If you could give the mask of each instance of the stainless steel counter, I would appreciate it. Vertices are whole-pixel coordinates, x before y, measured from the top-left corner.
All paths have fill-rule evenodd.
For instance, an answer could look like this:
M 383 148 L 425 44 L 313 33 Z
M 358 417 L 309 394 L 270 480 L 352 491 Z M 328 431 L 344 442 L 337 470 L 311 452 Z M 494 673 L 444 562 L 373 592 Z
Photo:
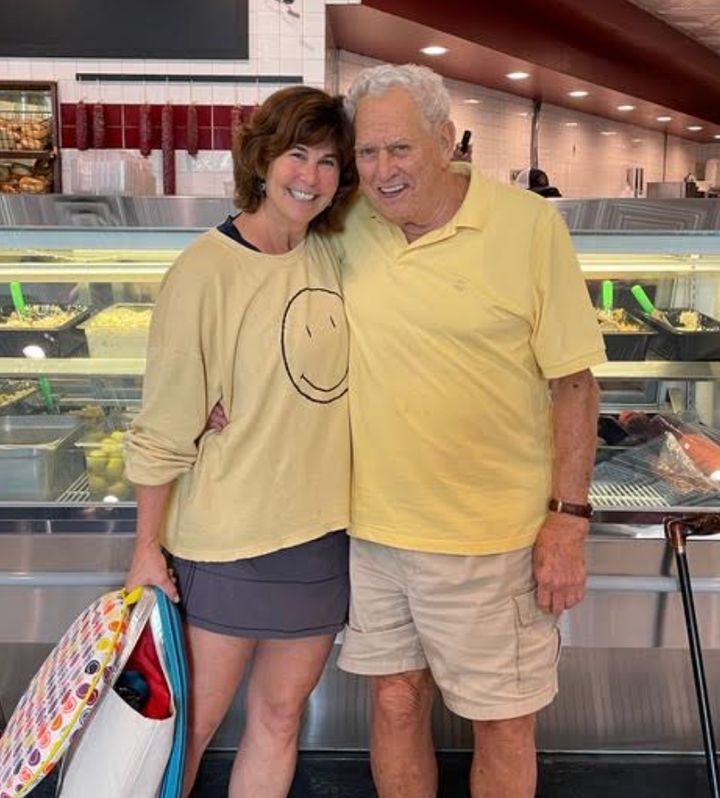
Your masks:
M 689 660 L 686 653 L 681 601 L 675 589 L 674 567 L 658 526 L 598 525 L 588 543 L 589 591 L 585 601 L 561 620 L 564 650 L 561 662 L 561 694 L 540 719 L 540 745 L 544 750 L 585 751 L 687 751 L 700 749 Z M 2 511 L 0 526 L 0 704 L 7 717 L 29 679 L 71 620 L 100 593 L 120 585 L 132 551 L 134 512 L 130 507 L 111 510 L 68 510 L 65 517 L 42 519 L 40 512 Z M 368 743 L 368 686 L 365 680 L 342 673 L 333 665 L 337 650 L 312 698 L 301 742 L 303 749 L 365 749 Z M 720 546 L 718 540 L 704 539 L 690 542 L 689 555 L 695 580 L 697 610 L 706 650 L 709 685 L 720 683 Z M 436 744 L 445 750 L 471 747 L 469 725 L 443 711 L 438 701 L 434 718 Z M 234 748 L 242 721 L 242 690 L 212 745 L 218 748 Z M 710 689 L 720 716 L 720 691 Z

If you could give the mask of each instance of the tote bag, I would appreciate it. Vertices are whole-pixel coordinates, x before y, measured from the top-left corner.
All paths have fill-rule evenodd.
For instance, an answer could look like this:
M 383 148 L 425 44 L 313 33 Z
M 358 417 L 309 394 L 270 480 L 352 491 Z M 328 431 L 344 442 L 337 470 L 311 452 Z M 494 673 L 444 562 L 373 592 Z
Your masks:
M 131 652 L 126 655 L 125 671 L 141 672 L 150 690 L 144 709 L 139 710 L 131 706 L 113 689 L 108 690 L 84 730 L 67 755 L 56 795 L 60 798 L 96 798 L 100 794 L 105 798 L 179 798 L 181 793 L 185 747 L 187 673 L 181 627 L 177 611 L 162 591 L 146 591 L 154 597 L 155 605 Z
M 116 662 L 122 651 L 128 628 L 131 607 L 141 598 L 142 590 L 130 592 L 118 590 L 103 595 L 91 604 L 69 627 L 36 674 L 13 712 L 0 739 L 0 798 L 23 798 L 53 769 L 68 747 L 72 739 L 88 720 L 93 709 L 114 677 Z

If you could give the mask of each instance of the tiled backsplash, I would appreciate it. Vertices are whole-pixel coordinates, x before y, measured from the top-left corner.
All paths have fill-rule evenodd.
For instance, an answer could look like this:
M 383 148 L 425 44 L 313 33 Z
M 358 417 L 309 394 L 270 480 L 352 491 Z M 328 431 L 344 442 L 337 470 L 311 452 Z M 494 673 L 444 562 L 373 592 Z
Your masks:
M 251 81 L 257 75 L 301 75 L 305 83 L 323 89 L 325 82 L 325 0 L 296 0 L 291 6 L 275 0 L 249 0 L 249 33 L 250 55 L 246 61 L 101 59 L 0 58 L 0 80 L 44 80 L 57 82 L 60 103 L 72 106 L 81 99 L 90 104 L 101 101 L 109 108 L 134 107 L 145 102 L 158 106 L 169 102 L 180 107 L 193 103 L 201 107 L 228 108 L 235 104 L 255 106 L 284 83 L 266 84 Z M 193 159 L 181 151 L 177 152 L 177 194 L 226 194 L 224 184 L 233 177 L 228 152 L 211 152 L 203 149 L 225 143 L 229 148 L 229 126 L 226 138 L 222 124 L 214 128 L 215 137 L 209 143 L 201 125 L 201 152 Z M 168 82 L 156 83 L 142 80 L 82 82 L 75 80 L 78 73 L 125 75 L 168 75 Z M 224 76 L 233 75 L 251 79 L 249 83 L 172 82 L 172 75 Z M 69 137 L 62 153 L 63 185 L 69 191 L 72 166 L 78 151 L 66 146 L 70 143 Z M 154 152 L 152 158 L 158 185 L 162 184 L 158 153 Z M 179 137 L 175 146 L 183 146 Z
M 229 127 L 220 121 L 232 105 L 254 106 L 282 85 L 252 82 L 257 75 L 301 75 L 305 83 L 343 92 L 360 69 L 377 61 L 336 49 L 326 28 L 325 0 L 296 0 L 291 6 L 276 0 L 249 0 L 250 57 L 245 61 L 193 61 L 58 59 L 0 59 L 0 79 L 57 80 L 60 102 L 66 106 L 63 110 L 63 175 L 69 179 L 77 152 L 72 147 L 72 108 L 81 98 L 91 105 L 98 100 L 105 104 L 110 144 L 137 153 L 128 117 L 141 102 L 159 106 L 168 102 L 180 107 L 176 113 L 177 191 L 184 194 L 226 194 L 231 176 L 229 153 L 216 148 L 229 145 Z M 646 180 L 679 180 L 709 158 L 720 158 L 720 145 L 699 145 L 669 136 L 666 145 L 662 134 L 545 104 L 541 112 L 539 132 L 539 163 L 565 196 L 619 196 L 625 188 L 627 168 L 644 167 Z M 488 175 L 504 181 L 510 180 L 511 172 L 529 166 L 532 116 L 532 101 L 459 81 L 447 80 L 452 100 L 452 116 L 460 134 L 465 129 L 472 130 L 474 163 Z M 183 152 L 182 107 L 194 102 L 200 111 L 200 153 L 194 159 Z M 145 80 L 77 82 L 77 73 L 125 75 L 168 75 L 167 82 L 156 83 Z M 173 82 L 172 75 L 241 76 L 251 83 Z M 159 153 L 155 150 L 151 159 L 159 179 Z M 358 0 L 326 0 L 334 3 L 354 2 Z

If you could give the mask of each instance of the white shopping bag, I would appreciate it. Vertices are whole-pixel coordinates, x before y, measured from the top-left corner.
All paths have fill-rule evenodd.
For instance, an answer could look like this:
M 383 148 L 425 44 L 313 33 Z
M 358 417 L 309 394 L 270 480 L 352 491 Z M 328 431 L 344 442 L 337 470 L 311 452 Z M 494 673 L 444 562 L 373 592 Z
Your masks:
M 157 608 L 153 608 L 148 622 L 170 697 L 169 717 L 158 719 L 146 717 L 132 707 L 113 689 L 107 690 L 78 741 L 74 744 L 63 763 L 62 774 L 56 795 L 62 798 L 157 798 L 173 744 L 176 714 L 174 697 L 163 654 L 163 647 L 159 642 L 162 638 Z

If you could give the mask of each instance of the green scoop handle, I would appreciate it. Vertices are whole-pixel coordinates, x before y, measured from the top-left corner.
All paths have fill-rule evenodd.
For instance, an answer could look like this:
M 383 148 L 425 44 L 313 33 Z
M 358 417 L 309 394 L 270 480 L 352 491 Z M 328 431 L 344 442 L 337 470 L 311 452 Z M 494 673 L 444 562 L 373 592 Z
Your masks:
M 21 284 L 18 282 L 11 282 L 10 285 L 11 298 L 16 311 L 21 318 L 26 318 L 28 314 Z
M 17 282 L 11 282 L 10 285 L 11 298 L 16 311 L 21 318 L 27 318 L 28 313 L 21 283 Z M 57 409 L 48 378 L 44 375 L 38 377 L 38 387 L 48 410 L 52 412 Z
M 651 316 L 655 316 L 659 315 L 659 311 L 655 307 L 642 286 L 638 285 L 634 285 L 631 289 L 632 294 L 644 312 Z
M 601 301 L 601 306 L 603 310 L 612 310 L 614 303 L 614 288 L 612 280 L 603 280 L 602 284 Z

